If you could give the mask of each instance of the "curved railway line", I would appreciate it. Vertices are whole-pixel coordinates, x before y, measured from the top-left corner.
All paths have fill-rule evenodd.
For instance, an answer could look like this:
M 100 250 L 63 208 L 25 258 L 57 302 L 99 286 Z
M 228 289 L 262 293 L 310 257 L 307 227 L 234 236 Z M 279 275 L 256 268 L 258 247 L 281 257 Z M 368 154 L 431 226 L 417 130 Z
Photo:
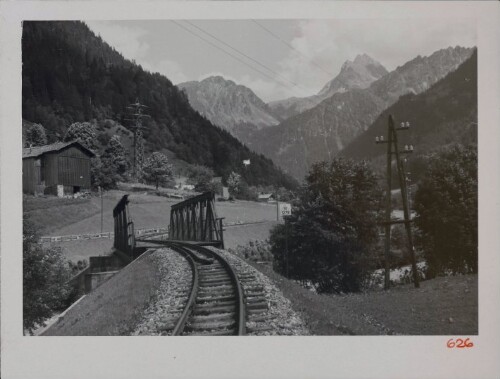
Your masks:
M 246 335 L 246 310 L 245 299 L 242 286 L 233 268 L 220 254 L 206 248 L 185 243 L 169 242 L 166 246 L 184 256 L 190 264 L 193 273 L 190 292 L 178 295 L 187 297 L 183 310 L 173 328 L 172 335 L 207 335 L 211 336 L 242 335 Z M 179 313 L 179 308 L 172 311 Z

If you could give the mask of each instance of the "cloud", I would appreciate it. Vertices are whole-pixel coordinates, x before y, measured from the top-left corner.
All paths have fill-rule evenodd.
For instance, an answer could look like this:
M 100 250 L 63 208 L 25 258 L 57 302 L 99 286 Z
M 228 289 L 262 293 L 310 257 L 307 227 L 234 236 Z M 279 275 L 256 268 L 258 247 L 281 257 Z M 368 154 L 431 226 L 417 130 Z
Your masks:
M 145 60 L 150 49 L 150 45 L 142 39 L 148 34 L 145 29 L 133 26 L 124 26 L 120 24 L 107 22 L 108 21 L 86 21 L 89 28 L 102 37 L 102 39 L 112 46 L 126 58 L 126 59 L 133 60 L 142 65 L 146 63 Z
M 148 63 L 144 63 L 143 68 L 151 72 L 157 72 L 167 77 L 172 83 L 177 84 L 184 82 L 189 80 L 178 63 L 174 61 L 165 59 L 158 62 Z

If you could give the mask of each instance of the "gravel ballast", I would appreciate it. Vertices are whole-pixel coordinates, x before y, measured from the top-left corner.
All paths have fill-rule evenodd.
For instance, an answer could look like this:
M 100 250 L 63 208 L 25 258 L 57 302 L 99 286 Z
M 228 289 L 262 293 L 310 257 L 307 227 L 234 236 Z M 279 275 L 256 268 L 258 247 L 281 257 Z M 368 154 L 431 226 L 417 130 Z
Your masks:
M 171 335 L 172 331 L 186 304 L 191 287 L 192 275 L 192 270 L 187 260 L 179 254 L 168 248 L 162 248 L 155 251 L 151 257 L 159 269 L 161 278 L 159 287 L 154 298 L 145 310 L 141 319 L 132 333 L 132 335 Z
M 310 335 L 310 331 L 298 313 L 293 310 L 290 302 L 273 283 L 268 277 L 256 270 L 241 259 L 224 250 L 213 249 L 229 261 L 241 282 L 246 299 L 247 307 L 247 336 Z M 191 285 L 191 268 L 186 259 L 179 254 L 167 248 L 163 248 L 152 253 L 151 257 L 158 267 L 161 277 L 160 284 L 155 296 L 145 310 L 132 335 L 147 335 L 166 336 L 170 335 L 175 323 L 187 301 Z M 256 304 L 260 305 L 255 309 Z
M 299 336 L 311 334 L 305 322 L 298 313 L 293 310 L 291 303 L 275 285 L 271 279 L 249 265 L 242 259 L 224 250 L 209 248 L 213 249 L 229 261 L 235 270 L 240 279 L 247 277 L 254 277 L 254 280 L 242 280 L 243 290 L 246 296 L 256 287 L 262 287 L 262 293 L 268 305 L 267 311 L 255 315 L 251 314 L 247 314 L 247 331 L 248 335 L 264 336 L 289 335 Z

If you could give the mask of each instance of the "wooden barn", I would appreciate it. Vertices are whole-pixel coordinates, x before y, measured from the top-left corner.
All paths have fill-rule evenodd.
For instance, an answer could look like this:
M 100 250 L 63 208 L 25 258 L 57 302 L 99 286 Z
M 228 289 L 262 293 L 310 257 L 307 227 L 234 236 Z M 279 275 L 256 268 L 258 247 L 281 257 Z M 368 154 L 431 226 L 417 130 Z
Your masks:
M 58 142 L 53 144 L 28 148 L 23 148 L 23 192 L 29 194 L 51 194 L 59 196 L 72 195 L 79 192 L 90 190 L 91 185 L 90 172 L 90 159 L 96 155 L 77 141 L 71 142 Z

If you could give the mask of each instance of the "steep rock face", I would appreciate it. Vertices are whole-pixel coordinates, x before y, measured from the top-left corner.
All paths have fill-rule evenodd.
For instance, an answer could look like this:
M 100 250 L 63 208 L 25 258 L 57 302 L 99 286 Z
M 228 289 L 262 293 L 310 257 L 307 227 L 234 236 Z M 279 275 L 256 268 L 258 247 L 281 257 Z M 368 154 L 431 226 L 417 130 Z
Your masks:
M 289 119 L 274 127 L 262 130 L 254 134 L 248 144 L 250 148 L 269 157 L 276 163 L 298 179 L 302 179 L 312 163 L 330 159 L 336 155 L 355 138 L 366 130 L 382 111 L 394 103 L 401 96 L 409 93 L 418 94 L 428 89 L 433 84 L 455 69 L 471 55 L 473 49 L 458 47 L 440 50 L 428 57 L 418 57 L 377 80 L 365 89 L 353 89 L 346 92 L 336 93 L 313 108 Z
M 398 99 L 401 95 L 409 93 L 418 94 L 428 89 L 432 85 L 452 71 L 456 70 L 472 53 L 473 49 L 456 46 L 455 48 L 450 47 L 438 51 L 427 57 L 418 56 L 379 80 L 373 83 L 370 89 L 374 94 L 385 100 L 388 106 Z
M 387 74 L 389 72 L 379 63 L 366 54 L 355 56 L 357 57 L 352 62 L 348 60 L 344 63 L 338 76 L 324 86 L 322 90 L 318 94 L 319 97 L 327 98 L 338 92 L 344 92 L 348 90 L 357 88 L 362 89 L 369 87 L 374 82 Z
M 214 124 L 228 131 L 235 136 L 244 135 L 249 131 L 262 129 L 272 125 L 277 125 L 281 120 L 274 116 L 266 104 L 250 89 L 242 85 L 238 85 L 231 80 L 227 80 L 220 76 L 216 76 L 207 78 L 201 81 L 192 81 L 179 84 L 178 87 L 185 92 L 192 107 Z
M 311 164 L 318 161 L 333 158 L 334 154 L 342 149 L 356 136 L 367 128 L 383 107 L 381 100 L 369 92 L 357 89 L 342 93 L 337 93 L 314 108 L 289 119 L 278 126 L 266 129 L 264 133 L 260 133 L 248 144 L 251 149 L 271 157 L 273 161 L 297 178 L 302 179 Z
M 315 95 L 303 98 L 298 98 L 294 97 L 268 103 L 272 111 L 284 120 L 312 108 L 317 105 L 322 101 L 330 97 L 336 93 L 341 93 L 353 89 L 361 89 L 366 88 L 372 83 L 387 74 L 387 70 L 381 64 L 365 54 L 357 55 L 354 61 L 347 60 L 343 65 L 339 74 L 329 82 Z

